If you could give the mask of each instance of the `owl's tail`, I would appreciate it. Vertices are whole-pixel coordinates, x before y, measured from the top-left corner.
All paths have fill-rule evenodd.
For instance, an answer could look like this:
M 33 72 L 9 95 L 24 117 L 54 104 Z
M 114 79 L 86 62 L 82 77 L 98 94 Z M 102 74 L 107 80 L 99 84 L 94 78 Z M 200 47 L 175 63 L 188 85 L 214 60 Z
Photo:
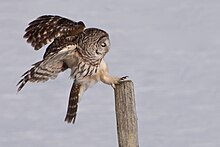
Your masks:
M 66 115 L 65 120 L 67 123 L 71 123 L 71 121 L 74 125 L 76 118 L 78 105 L 80 94 L 81 96 L 82 89 L 82 85 L 78 83 L 74 82 L 71 89 L 69 99 L 67 111 Z

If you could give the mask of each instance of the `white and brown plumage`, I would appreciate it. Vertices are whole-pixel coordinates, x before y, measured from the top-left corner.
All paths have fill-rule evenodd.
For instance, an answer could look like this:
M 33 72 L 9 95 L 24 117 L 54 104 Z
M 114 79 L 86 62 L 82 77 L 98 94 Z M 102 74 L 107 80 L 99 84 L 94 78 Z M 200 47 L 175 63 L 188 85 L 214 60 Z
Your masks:
M 71 69 L 71 76 L 74 80 L 70 93 L 68 106 L 65 121 L 69 123 L 74 123 L 75 122 L 79 98 L 87 89 L 99 81 L 113 86 L 126 78 L 127 77 L 122 77 L 122 78 L 110 76 L 107 65 L 103 59 L 106 54 L 110 48 L 110 44 L 109 35 L 104 31 L 100 29 L 96 28 L 89 28 L 85 29 L 85 26 L 83 22 L 75 22 L 66 18 L 60 17 L 61 16 L 44 15 L 29 23 L 29 25 L 25 31 L 26 31 L 24 38 L 26 38 L 28 43 L 31 43 L 35 50 L 38 50 L 48 43 L 52 42 L 47 48 L 42 60 L 34 64 L 33 63 L 33 67 L 22 75 L 22 79 L 17 83 L 19 92 L 28 81 L 33 82 L 44 82 L 50 79 L 56 78 L 59 73 L 67 69 Z

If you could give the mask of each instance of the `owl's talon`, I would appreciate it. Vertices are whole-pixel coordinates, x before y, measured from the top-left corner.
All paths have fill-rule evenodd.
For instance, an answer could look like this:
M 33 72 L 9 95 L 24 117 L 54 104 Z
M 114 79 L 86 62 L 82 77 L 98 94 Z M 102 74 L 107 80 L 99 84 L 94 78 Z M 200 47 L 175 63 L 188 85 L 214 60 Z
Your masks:
M 128 76 L 124 76 L 120 78 L 120 81 L 122 81 L 128 78 Z
M 116 89 L 115 88 L 115 84 L 111 84 L 112 88 Z

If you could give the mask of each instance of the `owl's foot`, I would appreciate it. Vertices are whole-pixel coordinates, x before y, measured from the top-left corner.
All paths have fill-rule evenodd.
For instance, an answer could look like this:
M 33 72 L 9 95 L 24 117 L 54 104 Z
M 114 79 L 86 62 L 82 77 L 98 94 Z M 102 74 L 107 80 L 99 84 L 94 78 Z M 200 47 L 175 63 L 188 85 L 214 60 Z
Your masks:
M 127 79 L 128 77 L 129 76 L 124 76 L 120 78 L 116 81 L 116 82 L 111 84 L 112 87 L 115 88 L 115 84 L 118 84 L 123 81 Z

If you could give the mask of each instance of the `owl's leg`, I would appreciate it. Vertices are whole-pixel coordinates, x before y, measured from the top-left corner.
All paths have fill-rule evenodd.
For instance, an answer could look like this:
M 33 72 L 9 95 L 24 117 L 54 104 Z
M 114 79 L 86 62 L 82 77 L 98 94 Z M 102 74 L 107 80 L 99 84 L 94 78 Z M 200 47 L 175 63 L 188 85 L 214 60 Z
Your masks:
M 103 59 L 100 64 L 100 68 L 99 73 L 100 78 L 103 83 L 110 85 L 114 88 L 115 88 L 115 84 L 117 84 L 126 79 L 127 77 L 128 76 L 119 77 L 111 76 L 109 73 L 108 67 L 107 66 L 105 62 L 104 61 Z
M 71 89 L 69 99 L 67 111 L 66 115 L 65 120 L 67 123 L 71 123 L 71 121 L 74 125 L 76 118 L 78 105 L 79 99 L 81 95 L 82 91 L 82 85 L 78 83 L 74 82 Z

